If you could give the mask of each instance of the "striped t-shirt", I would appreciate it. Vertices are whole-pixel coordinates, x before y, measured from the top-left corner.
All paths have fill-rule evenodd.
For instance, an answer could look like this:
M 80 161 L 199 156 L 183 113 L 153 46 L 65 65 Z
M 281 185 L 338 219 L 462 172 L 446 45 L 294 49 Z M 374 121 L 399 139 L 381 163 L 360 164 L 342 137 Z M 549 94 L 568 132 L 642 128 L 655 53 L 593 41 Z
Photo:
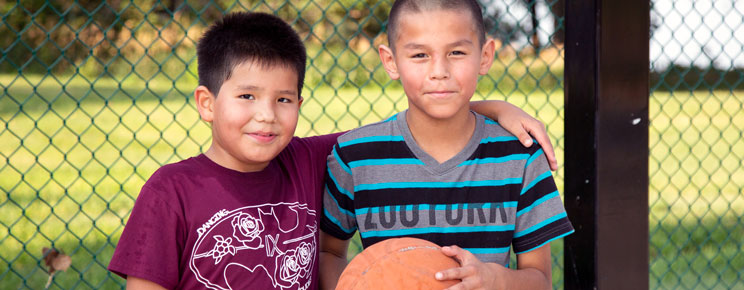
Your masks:
M 474 134 L 463 150 L 449 160 L 440 164 L 417 145 L 407 126 L 405 110 L 385 121 L 358 128 L 341 136 L 329 157 L 321 229 L 340 239 L 349 239 L 358 229 L 364 248 L 385 239 L 405 236 L 425 239 L 442 246 L 457 245 L 475 254 L 481 261 L 508 265 L 510 246 L 518 254 L 530 251 L 573 232 L 542 149 L 537 143 L 529 148 L 523 147 L 516 137 L 506 131 L 494 121 L 477 114 Z

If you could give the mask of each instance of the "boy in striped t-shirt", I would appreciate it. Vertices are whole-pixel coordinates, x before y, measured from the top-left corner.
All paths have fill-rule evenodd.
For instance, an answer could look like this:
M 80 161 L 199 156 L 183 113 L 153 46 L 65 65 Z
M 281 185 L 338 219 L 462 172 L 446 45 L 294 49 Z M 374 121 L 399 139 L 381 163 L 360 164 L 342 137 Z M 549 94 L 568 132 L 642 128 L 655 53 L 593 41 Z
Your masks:
M 443 246 L 443 251 L 457 260 L 462 266 L 436 273 L 438 280 L 461 280 L 462 289 L 545 289 L 551 287 L 550 242 L 573 232 L 551 174 L 548 163 L 539 144 L 525 149 L 517 139 L 497 123 L 470 110 L 469 102 L 476 88 L 478 76 L 487 73 L 494 57 L 495 42 L 485 38 L 481 11 L 476 1 L 445 1 L 404 0 L 393 3 L 388 22 L 389 47 L 381 45 L 378 53 L 390 78 L 400 80 L 408 98 L 409 109 L 381 122 L 355 129 L 341 136 L 328 159 L 328 170 L 321 223 L 321 287 L 333 288 L 345 265 L 348 241 L 358 229 L 364 248 L 388 238 L 405 237 L 423 238 Z M 517 256 L 517 268 L 508 269 L 509 253 L 512 246 Z

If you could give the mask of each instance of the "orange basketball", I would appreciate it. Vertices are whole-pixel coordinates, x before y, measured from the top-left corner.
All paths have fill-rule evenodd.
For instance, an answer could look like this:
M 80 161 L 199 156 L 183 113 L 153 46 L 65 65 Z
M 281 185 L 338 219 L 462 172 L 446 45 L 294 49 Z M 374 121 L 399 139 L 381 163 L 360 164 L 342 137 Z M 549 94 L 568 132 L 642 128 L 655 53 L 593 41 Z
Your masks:
M 385 240 L 368 247 L 356 256 L 345 269 L 340 278 L 336 289 L 346 290 L 379 289 L 444 289 L 459 282 L 459 280 L 441 281 L 436 280 L 434 276 L 436 272 L 450 268 L 459 267 L 458 263 L 453 259 L 443 254 L 440 247 L 432 242 L 415 238 L 395 238 Z

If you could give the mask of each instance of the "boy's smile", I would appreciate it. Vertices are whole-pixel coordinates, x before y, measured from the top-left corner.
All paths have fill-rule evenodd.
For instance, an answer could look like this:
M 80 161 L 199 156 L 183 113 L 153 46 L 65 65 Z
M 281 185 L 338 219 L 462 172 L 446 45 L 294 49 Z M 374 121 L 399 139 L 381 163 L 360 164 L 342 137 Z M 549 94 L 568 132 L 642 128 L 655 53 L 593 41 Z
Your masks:
M 205 154 L 212 160 L 224 167 L 243 172 L 260 171 L 285 148 L 292 138 L 298 121 L 299 107 L 302 101 L 298 95 L 297 88 L 298 78 L 296 73 L 292 68 L 280 64 L 266 65 L 250 61 L 235 66 L 230 78 L 223 83 L 216 97 L 204 87 L 197 88 L 196 97 L 200 113 L 204 120 L 212 123 L 212 145 Z
M 391 79 L 400 79 L 409 101 L 409 114 L 429 120 L 446 120 L 456 117 L 465 117 L 469 111 L 469 101 L 475 91 L 479 74 L 486 74 L 491 64 L 491 58 L 483 56 L 489 51 L 482 48 L 473 22 L 465 11 L 437 9 L 435 10 L 403 14 L 400 18 L 394 54 L 390 48 L 381 45 L 380 56 Z M 492 45 L 490 39 L 485 45 Z
M 274 140 L 277 135 L 269 132 L 258 131 L 260 132 L 249 133 L 249 136 L 255 138 L 257 142 L 262 143 L 268 143 Z

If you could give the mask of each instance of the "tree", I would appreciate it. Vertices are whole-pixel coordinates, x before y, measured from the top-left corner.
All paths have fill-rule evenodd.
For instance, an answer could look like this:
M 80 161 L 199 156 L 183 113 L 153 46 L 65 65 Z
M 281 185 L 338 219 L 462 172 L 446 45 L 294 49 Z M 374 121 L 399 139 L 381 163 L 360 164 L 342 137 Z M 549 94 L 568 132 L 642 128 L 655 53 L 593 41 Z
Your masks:
M 536 8 L 536 4 L 537 0 L 523 0 L 523 3 L 526 7 L 529 12 L 531 20 L 531 31 L 529 39 L 536 53 L 539 52 L 541 46 L 538 34 L 539 21 L 537 17 Z
M 555 45 L 562 45 L 565 40 L 565 27 L 564 23 L 565 19 L 565 0 L 546 0 L 552 15 L 553 15 L 554 27 L 554 32 L 552 38 L 552 43 Z

